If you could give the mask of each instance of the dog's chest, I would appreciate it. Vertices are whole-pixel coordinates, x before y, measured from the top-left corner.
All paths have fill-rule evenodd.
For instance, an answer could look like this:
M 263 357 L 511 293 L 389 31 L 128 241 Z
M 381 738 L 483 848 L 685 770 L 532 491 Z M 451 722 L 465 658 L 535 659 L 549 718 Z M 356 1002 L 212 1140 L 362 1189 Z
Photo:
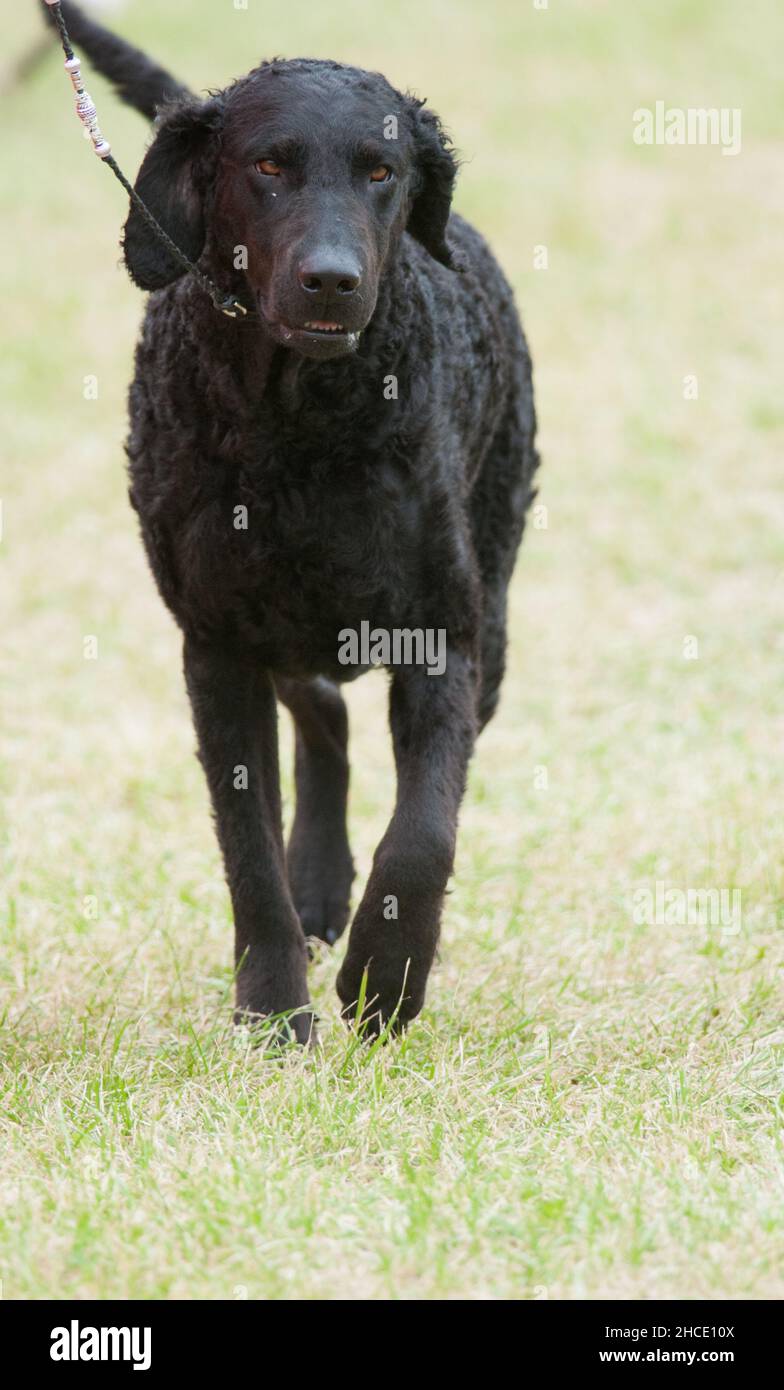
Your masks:
M 283 672 L 328 671 L 337 657 L 341 632 L 368 622 L 389 626 L 405 620 L 423 543 L 421 510 L 408 494 L 399 461 L 381 456 L 352 464 L 327 452 L 309 459 L 272 457 L 268 449 L 260 465 L 254 459 L 213 479 L 212 488 L 201 488 L 176 538 L 177 565 L 184 615 L 206 632 L 233 630 L 258 647 L 265 662 Z

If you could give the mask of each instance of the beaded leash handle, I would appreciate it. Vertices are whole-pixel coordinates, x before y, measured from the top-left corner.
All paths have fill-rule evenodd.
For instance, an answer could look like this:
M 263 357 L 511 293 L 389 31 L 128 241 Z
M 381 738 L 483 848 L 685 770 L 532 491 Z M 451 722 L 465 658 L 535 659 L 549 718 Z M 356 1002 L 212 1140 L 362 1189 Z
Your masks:
M 248 311 L 234 295 L 226 297 L 217 285 L 189 260 L 164 230 L 125 176 L 111 153 L 111 146 L 104 138 L 99 127 L 96 107 L 83 85 L 80 62 L 73 50 L 59 0 L 44 0 L 50 7 L 60 38 L 65 58 L 65 69 L 73 84 L 76 100 L 76 112 L 90 137 L 96 154 L 110 168 L 153 233 L 182 268 L 195 277 L 220 312 L 231 318 L 246 317 Z

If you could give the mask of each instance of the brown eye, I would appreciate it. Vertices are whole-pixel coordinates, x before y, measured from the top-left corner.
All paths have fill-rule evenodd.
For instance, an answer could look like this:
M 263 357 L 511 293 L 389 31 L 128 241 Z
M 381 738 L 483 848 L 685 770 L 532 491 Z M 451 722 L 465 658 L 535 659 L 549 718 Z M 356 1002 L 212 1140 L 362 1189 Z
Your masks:
M 255 168 L 260 173 L 267 176 L 276 177 L 280 176 L 282 171 L 281 166 L 271 159 L 263 159 L 256 162 Z
M 388 166 L 380 165 L 371 172 L 370 177 L 370 181 L 377 183 L 385 182 L 390 180 L 392 176 L 392 171 Z

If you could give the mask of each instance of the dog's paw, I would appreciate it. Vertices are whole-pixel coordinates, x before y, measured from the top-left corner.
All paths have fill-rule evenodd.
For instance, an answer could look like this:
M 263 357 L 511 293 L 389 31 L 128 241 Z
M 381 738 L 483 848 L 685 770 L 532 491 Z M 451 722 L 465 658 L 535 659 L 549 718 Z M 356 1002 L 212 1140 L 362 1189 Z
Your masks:
M 278 1052 L 291 1044 L 315 1049 L 319 1044 L 316 1015 L 310 1008 L 277 1012 L 261 1011 L 237 1007 L 234 1013 L 234 1026 L 246 1034 L 253 1045 L 263 1049 Z
M 350 915 L 350 896 L 354 873 L 353 863 L 350 857 L 337 859 L 290 853 L 288 863 L 289 880 L 293 901 L 305 936 L 333 945 L 345 931 Z
M 269 1038 L 269 1045 L 285 1045 L 288 1041 L 310 1046 L 316 1039 L 316 1017 L 309 998 L 307 983 L 307 958 L 304 941 L 292 925 L 292 938 L 287 945 L 247 952 L 237 976 L 234 1024 L 249 1030 L 260 1043 Z
M 353 934 L 347 954 L 337 978 L 336 988 L 342 1007 L 342 1016 L 349 1026 L 358 1026 L 370 1039 L 388 1030 L 390 1035 L 400 1034 L 419 1013 L 424 1003 L 427 973 L 415 959 L 399 950 L 389 949 L 389 942 L 381 952 L 377 946 L 375 955 L 368 955 L 367 950 L 354 947 Z
M 319 896 L 299 899 L 295 896 L 295 904 L 305 938 L 314 938 L 332 947 L 344 932 L 348 922 L 350 913 L 350 902 L 343 896 L 336 898 Z

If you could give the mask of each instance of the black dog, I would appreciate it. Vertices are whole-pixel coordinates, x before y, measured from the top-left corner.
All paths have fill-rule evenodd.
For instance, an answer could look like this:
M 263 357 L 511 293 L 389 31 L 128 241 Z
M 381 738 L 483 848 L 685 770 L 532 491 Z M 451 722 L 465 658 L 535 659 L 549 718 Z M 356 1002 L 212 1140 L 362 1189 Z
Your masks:
M 238 1016 L 287 1014 L 300 1041 L 311 1035 L 306 936 L 334 942 L 347 925 L 353 868 L 347 836 L 347 714 L 337 684 L 368 669 L 367 653 L 343 665 L 347 632 L 401 630 L 410 658 L 416 633 L 445 633 L 444 670 L 390 657 L 390 714 L 398 781 L 396 805 L 353 923 L 337 989 L 347 1014 L 353 1012 L 367 972 L 365 1014 L 373 1028 L 410 1021 L 422 1007 L 454 854 L 458 813 L 476 735 L 495 710 L 504 668 L 507 591 L 537 465 L 530 361 L 508 284 L 480 235 L 450 210 L 457 163 L 436 115 L 374 74 L 322 60 L 270 61 L 219 94 L 199 101 L 148 59 L 65 3 L 71 36 L 128 102 L 158 122 L 136 189 L 181 250 L 250 311 L 241 323 L 220 315 L 194 276 L 184 274 L 135 208 L 125 226 L 124 255 L 130 275 L 150 296 L 131 392 L 130 493 L 159 590 L 183 631 L 185 675 L 235 913 Z M 296 724 L 296 814 L 287 850 L 282 837 L 275 697 L 290 709 Z

